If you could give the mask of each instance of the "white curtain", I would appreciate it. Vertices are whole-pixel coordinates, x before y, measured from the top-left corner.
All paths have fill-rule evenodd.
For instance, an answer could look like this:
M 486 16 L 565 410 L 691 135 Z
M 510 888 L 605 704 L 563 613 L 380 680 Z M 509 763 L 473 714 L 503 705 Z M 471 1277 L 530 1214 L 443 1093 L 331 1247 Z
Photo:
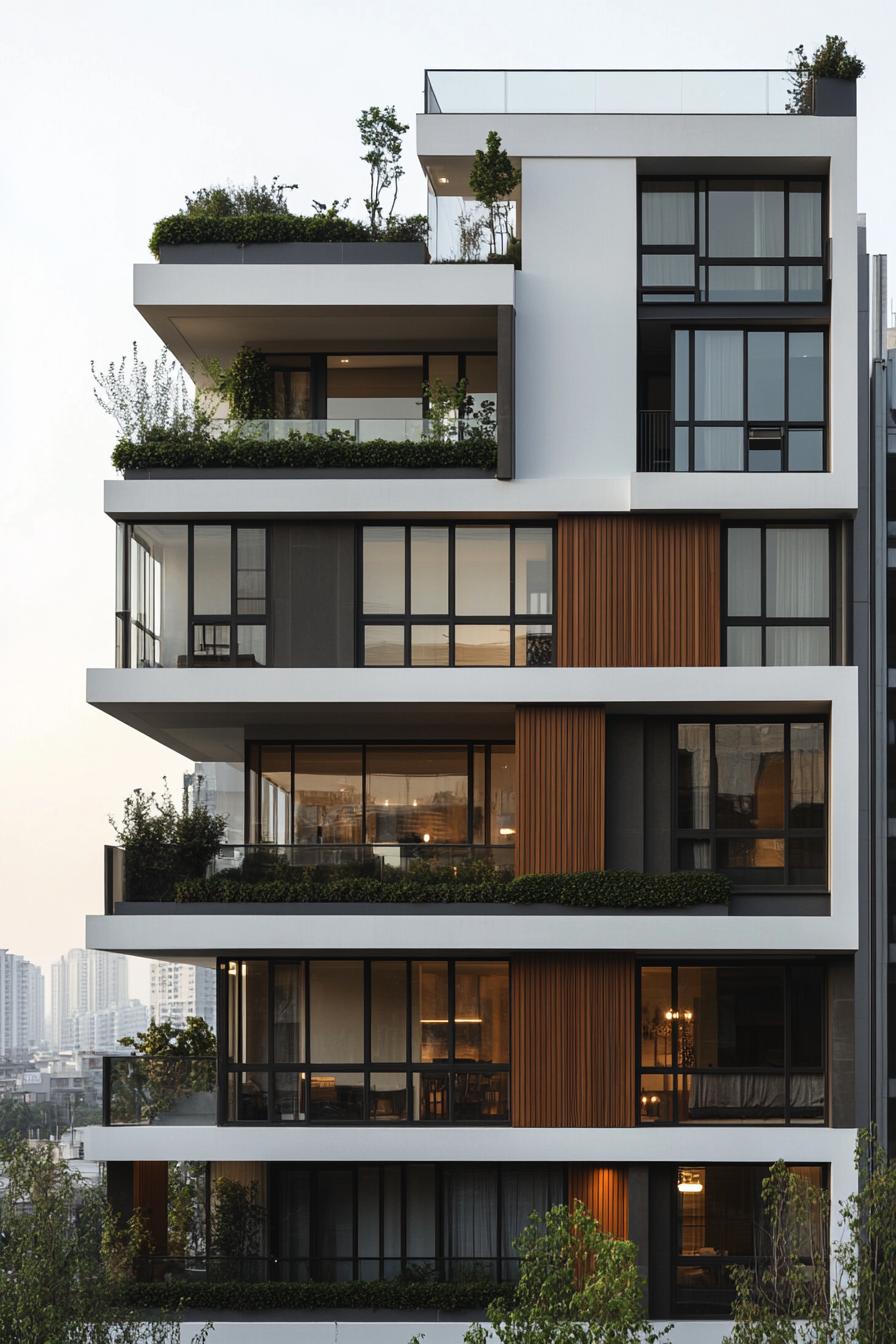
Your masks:
M 517 1253 L 513 1246 L 514 1241 L 527 1224 L 530 1214 L 534 1211 L 542 1215 L 551 1207 L 565 1202 L 561 1172 L 553 1168 L 544 1167 L 536 1169 L 523 1169 L 505 1172 L 502 1181 L 502 1237 L 501 1256 L 516 1258 Z
M 453 1273 L 458 1276 L 471 1267 L 470 1261 L 493 1261 L 497 1254 L 497 1174 L 495 1170 L 474 1165 L 466 1169 L 453 1170 L 446 1174 L 444 1213 L 444 1251 L 447 1261 L 457 1259 L 460 1263 L 453 1267 Z
M 829 533 L 827 528 L 775 528 L 767 531 L 767 616 L 781 618 L 827 618 L 829 610 Z
M 695 421 L 739 420 L 743 418 L 743 331 L 696 331 L 694 335 L 695 369 L 695 396 L 694 417 Z
M 680 191 L 646 191 L 642 193 L 642 243 L 646 245 L 684 245 L 694 242 L 694 190 Z

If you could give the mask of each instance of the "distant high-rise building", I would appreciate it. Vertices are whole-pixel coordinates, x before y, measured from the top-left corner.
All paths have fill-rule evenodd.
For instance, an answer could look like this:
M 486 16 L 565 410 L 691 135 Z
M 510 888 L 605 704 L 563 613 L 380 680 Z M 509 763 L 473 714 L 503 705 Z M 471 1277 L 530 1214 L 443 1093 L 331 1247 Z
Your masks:
M 71 1048 L 76 1050 L 108 1053 L 123 1052 L 129 1048 L 119 1046 L 122 1036 L 134 1036 L 139 1032 L 146 1031 L 150 1018 L 150 1011 L 147 1005 L 133 998 L 125 1004 L 103 1009 L 74 1014 L 69 1020 L 68 1034 Z
M 41 969 L 22 956 L 0 948 L 0 1057 L 15 1058 L 23 1056 L 44 1042 L 44 978 Z
M 51 1018 L 50 1031 L 52 1044 L 57 1048 L 74 1046 L 76 1042 L 72 1034 L 72 1022 L 77 1015 L 113 1009 L 128 1003 L 128 967 L 126 957 L 121 954 L 75 948 L 56 961 L 51 968 Z
M 152 962 L 150 969 L 150 1005 L 153 1019 L 157 1022 L 166 1021 L 179 1028 L 185 1027 L 187 1017 L 201 1017 L 214 1029 L 216 1025 L 216 989 L 214 972 L 206 967 L 164 962 Z
M 244 839 L 245 783 L 243 766 L 224 762 L 195 762 L 193 772 L 184 775 L 184 786 L 185 798 L 190 809 L 199 806 L 205 807 L 209 813 L 226 818 L 226 825 L 223 842 L 230 845 L 243 845 Z

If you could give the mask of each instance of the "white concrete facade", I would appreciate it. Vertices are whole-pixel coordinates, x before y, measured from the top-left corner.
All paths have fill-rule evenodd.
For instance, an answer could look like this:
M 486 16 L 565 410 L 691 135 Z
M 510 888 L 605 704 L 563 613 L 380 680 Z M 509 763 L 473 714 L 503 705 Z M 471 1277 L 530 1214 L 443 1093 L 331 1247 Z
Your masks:
M 859 505 L 855 119 L 816 117 L 492 114 L 418 117 L 417 148 L 422 165 L 465 165 L 493 128 L 523 172 L 519 217 L 524 254 L 522 271 L 508 266 L 372 265 L 141 265 L 134 268 L 134 305 L 188 369 L 203 349 L 229 350 L 244 318 L 278 341 L 295 321 L 310 329 L 329 312 L 342 324 L 393 312 L 399 333 L 428 321 L 488 320 L 498 307 L 515 309 L 514 480 L 436 474 L 373 477 L 356 474 L 148 477 L 105 482 L 104 511 L 115 520 L 216 521 L 479 519 L 554 519 L 566 513 L 702 513 L 730 518 L 843 520 Z M 87 917 L 88 947 L 211 965 L 222 955 L 490 953 L 587 949 L 675 955 L 852 954 L 859 950 L 860 732 L 859 673 L 855 666 L 815 667 L 545 668 L 246 668 L 90 669 L 87 702 L 193 759 L 241 762 L 251 737 L 345 738 L 367 723 L 387 739 L 431 712 L 455 726 L 511 721 L 517 704 L 601 705 L 616 713 L 816 714 L 829 719 L 829 914 L 620 913 L 550 915 L 515 912 L 404 914 L 346 907 L 332 913 L 215 913 L 191 910 Z M 831 255 L 828 433 L 830 471 L 814 474 L 638 472 L 638 176 L 642 174 L 812 174 L 827 177 Z M 101 1161 L 770 1163 L 778 1158 L 828 1167 L 833 1208 L 854 1189 L 854 1128 L 762 1125 L 552 1129 L 464 1127 L 157 1125 L 88 1129 L 86 1154 Z M 461 1344 L 464 1322 L 217 1322 L 215 1339 L 363 1344 L 396 1344 L 418 1332 L 431 1344 Z M 718 1344 L 727 1328 L 719 1321 L 685 1321 L 672 1336 L 692 1344 Z M 755 305 L 730 325 L 763 319 Z

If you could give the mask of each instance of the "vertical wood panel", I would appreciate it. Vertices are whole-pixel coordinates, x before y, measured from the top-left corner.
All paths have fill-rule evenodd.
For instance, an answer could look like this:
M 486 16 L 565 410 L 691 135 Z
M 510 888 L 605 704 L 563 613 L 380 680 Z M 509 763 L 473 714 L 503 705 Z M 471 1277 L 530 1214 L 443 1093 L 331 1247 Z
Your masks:
M 720 526 L 718 518 L 697 516 L 672 517 L 622 514 L 559 518 L 557 532 L 557 656 L 560 666 L 717 666 L 720 661 Z
M 516 713 L 517 824 L 515 863 L 517 874 L 589 871 L 604 867 L 604 817 L 605 713 L 601 707 L 587 706 L 518 706 Z
M 634 958 L 626 954 L 562 953 L 527 953 L 514 957 L 512 965 L 512 1124 L 524 1127 L 623 1127 L 635 1124 L 634 1072 L 635 1033 Z
M 570 1210 L 578 1199 L 597 1219 L 603 1231 L 617 1238 L 627 1238 L 629 1233 L 628 1185 L 627 1168 L 616 1166 L 583 1166 L 576 1165 L 568 1167 L 568 1194 Z
M 148 1236 L 148 1253 L 152 1255 L 167 1255 L 168 1207 L 168 1164 L 163 1161 L 134 1161 L 133 1166 L 133 1208 L 141 1212 Z

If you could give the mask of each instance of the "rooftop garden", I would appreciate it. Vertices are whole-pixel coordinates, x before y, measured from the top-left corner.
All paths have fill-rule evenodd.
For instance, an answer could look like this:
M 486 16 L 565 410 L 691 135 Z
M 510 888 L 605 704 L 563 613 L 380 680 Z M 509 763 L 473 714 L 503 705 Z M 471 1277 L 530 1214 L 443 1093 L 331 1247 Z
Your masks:
M 182 209 L 157 221 L 149 240 L 149 249 L 157 260 L 170 259 L 162 249 L 201 244 L 250 245 L 296 243 L 428 243 L 429 223 L 423 214 L 401 215 L 397 209 L 399 185 L 405 174 L 401 161 L 404 137 L 409 127 L 398 119 L 393 105 L 363 109 L 356 123 L 361 136 L 362 160 L 368 171 L 368 193 L 363 202 L 363 218 L 348 216 L 351 197 L 327 203 L 313 199 L 311 213 L 298 214 L 291 211 L 287 194 L 298 190 L 298 183 L 282 183 L 277 175 L 268 185 L 254 176 L 250 185 L 217 184 L 201 188 L 185 198 Z M 499 135 L 490 131 L 484 148 L 475 154 L 468 188 L 476 204 L 464 205 L 457 223 L 457 246 L 449 261 L 461 262 L 493 261 L 520 264 L 519 240 L 514 235 L 512 196 L 522 176 L 502 147 Z

